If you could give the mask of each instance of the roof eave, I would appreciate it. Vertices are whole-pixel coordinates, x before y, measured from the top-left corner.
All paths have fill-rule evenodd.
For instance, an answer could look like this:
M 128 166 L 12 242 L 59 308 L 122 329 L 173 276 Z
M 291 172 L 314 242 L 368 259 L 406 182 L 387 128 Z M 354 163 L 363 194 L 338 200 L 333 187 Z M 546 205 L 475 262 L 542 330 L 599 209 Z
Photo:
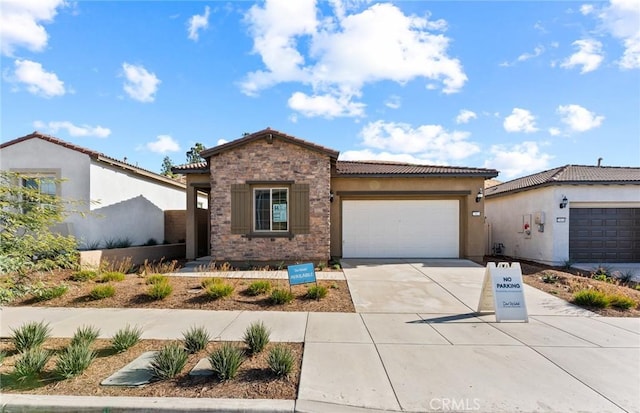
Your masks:
M 123 162 L 107 157 L 100 155 L 95 156 L 97 157 L 92 157 L 97 161 L 113 166 L 130 171 L 136 174 L 153 180 L 162 182 L 176 187 L 181 189 L 185 189 L 186 185 L 182 183 L 161 175 L 155 174 L 133 166 Z
M 570 181 L 548 182 L 515 189 L 502 191 L 494 193 L 487 193 L 489 187 L 485 192 L 485 197 L 489 198 L 512 194 L 528 191 L 544 187 L 570 185 L 640 185 L 640 181 L 609 180 L 605 181 Z

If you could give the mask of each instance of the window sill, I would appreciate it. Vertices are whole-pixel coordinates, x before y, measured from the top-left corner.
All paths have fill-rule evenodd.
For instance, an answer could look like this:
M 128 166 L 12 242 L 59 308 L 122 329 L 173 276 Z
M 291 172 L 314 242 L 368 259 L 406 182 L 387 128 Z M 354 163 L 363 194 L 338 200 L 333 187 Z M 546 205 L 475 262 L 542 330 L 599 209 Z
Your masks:
M 244 235 L 243 236 L 250 240 L 253 238 L 285 238 L 292 239 L 294 238 L 294 234 L 290 232 L 251 232 L 251 233 Z

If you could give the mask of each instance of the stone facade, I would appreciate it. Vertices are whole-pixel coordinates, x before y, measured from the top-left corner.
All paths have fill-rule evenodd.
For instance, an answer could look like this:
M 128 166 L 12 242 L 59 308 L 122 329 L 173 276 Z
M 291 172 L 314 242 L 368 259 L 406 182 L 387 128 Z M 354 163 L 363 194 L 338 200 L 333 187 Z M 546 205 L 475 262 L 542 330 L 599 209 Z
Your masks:
M 214 155 L 210 159 L 211 190 L 210 194 L 211 228 L 211 256 L 213 260 L 242 262 L 261 261 L 327 261 L 330 257 L 330 199 L 331 161 L 329 155 L 275 138 L 270 144 L 266 139 L 259 139 Z M 310 234 L 297 234 L 291 238 L 285 237 L 250 237 L 231 233 L 231 184 L 244 184 L 251 181 L 276 182 L 289 181 L 298 184 L 309 184 L 309 212 Z

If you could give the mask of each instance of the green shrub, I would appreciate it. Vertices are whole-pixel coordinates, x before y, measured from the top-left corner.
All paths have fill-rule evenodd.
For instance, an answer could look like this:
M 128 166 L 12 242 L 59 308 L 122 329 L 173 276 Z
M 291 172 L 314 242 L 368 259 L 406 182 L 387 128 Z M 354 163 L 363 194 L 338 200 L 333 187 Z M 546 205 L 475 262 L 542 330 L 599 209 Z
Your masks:
M 609 301 L 606 295 L 600 291 L 592 290 L 581 290 L 574 295 L 573 299 L 573 303 L 578 305 L 597 308 L 605 308 L 609 305 Z
M 123 329 L 121 329 L 116 332 L 112 339 L 112 346 L 115 351 L 119 353 L 125 351 L 139 342 L 142 334 L 142 329 L 138 327 L 133 328 L 128 325 Z
M 62 284 L 55 286 L 47 286 L 40 284 L 35 286 L 31 289 L 31 293 L 33 297 L 36 301 L 47 301 L 56 298 L 60 297 L 65 294 L 68 290 L 68 286 L 66 284 Z
M 98 282 L 104 283 L 109 282 L 119 282 L 124 281 L 126 277 L 124 273 L 116 271 L 112 271 L 108 272 L 105 272 L 101 274 L 98 280 Z
M 149 238 L 143 245 L 144 246 L 153 246 L 158 245 L 158 241 L 157 240 L 153 238 Z
M 195 326 L 183 333 L 185 349 L 190 353 L 195 353 L 204 349 L 205 349 L 210 339 L 210 336 L 207 330 L 203 327 L 195 327 Z
M 5 359 L 7 355 L 6 351 L 2 350 L 4 351 L 0 351 L 0 367 L 3 364 L 4 360 Z
M 128 248 L 132 245 L 132 241 L 129 238 L 125 237 L 120 237 L 122 238 L 117 238 L 105 239 L 104 244 L 106 249 L 124 248 Z
M 328 291 L 326 287 L 317 285 L 313 285 L 308 287 L 306 295 L 307 298 L 312 299 L 318 300 L 322 299 L 326 297 Z
M 608 295 L 608 299 L 611 306 L 619 309 L 626 310 L 634 307 L 638 304 L 632 299 L 623 295 L 618 294 L 614 295 Z
M 22 353 L 22 354 L 15 364 L 13 374 L 16 380 L 20 382 L 35 379 L 44 369 L 44 368 L 51 356 L 50 352 L 41 348 L 31 348 Z
M 280 377 L 289 375 L 293 368 L 295 360 L 291 350 L 287 347 L 281 344 L 277 344 L 270 350 L 267 361 L 269 367 L 274 374 Z
M 247 289 L 246 292 L 248 295 L 255 296 L 267 293 L 271 291 L 272 286 L 270 281 L 266 280 L 258 280 L 251 283 Z
M 169 280 L 167 276 L 160 274 L 152 274 L 148 276 L 147 276 L 145 280 L 146 285 L 150 285 L 164 282 L 168 282 Z
M 81 270 L 79 271 L 73 272 L 69 278 L 72 281 L 83 282 L 95 279 L 97 276 L 97 272 L 92 270 Z
M 261 321 L 252 323 L 245 331 L 243 338 L 244 343 L 247 345 L 250 354 L 256 354 L 262 352 L 270 340 L 270 332 Z
M 201 287 L 205 289 L 206 289 L 210 286 L 215 284 L 219 284 L 223 282 L 223 280 L 221 278 L 217 277 L 209 277 L 211 278 L 206 278 L 201 281 Z
M 633 280 L 635 275 L 634 271 L 630 270 L 629 270 L 622 272 L 618 272 L 617 277 L 620 282 L 621 283 L 625 285 L 629 285 L 632 280 Z
M 178 375 L 182 370 L 186 364 L 188 359 L 188 354 L 183 347 L 176 343 L 170 343 L 157 352 L 151 363 L 151 369 L 155 377 L 162 379 L 169 379 Z
M 89 345 L 93 343 L 98 337 L 100 333 L 100 329 L 93 326 L 82 326 L 78 327 L 72 338 L 70 345 L 86 344 Z
M 12 331 L 11 340 L 17 351 L 22 352 L 41 346 L 49 336 L 51 330 L 48 323 L 40 322 L 33 322 L 27 323 Z
M 56 362 L 55 373 L 59 378 L 67 379 L 78 375 L 84 372 L 95 358 L 97 354 L 93 351 L 92 351 L 88 342 L 81 342 L 69 345 L 59 356 Z
M 270 297 L 273 304 L 283 304 L 290 303 L 294 298 L 293 293 L 286 289 L 282 289 L 278 288 L 273 290 Z
M 92 300 L 97 300 L 111 297 L 115 295 L 115 287 L 110 284 L 101 285 L 97 286 L 90 291 L 89 296 Z
M 155 300 L 161 300 L 165 298 L 171 294 L 173 290 L 173 288 L 168 280 L 167 281 L 155 283 L 150 285 L 147 293 L 149 297 Z
M 234 286 L 230 284 L 226 283 L 214 283 L 210 285 L 206 290 L 206 294 L 209 298 L 214 299 L 218 299 L 230 296 L 234 290 Z
M 235 377 L 238 369 L 242 363 L 244 358 L 244 352 L 238 347 L 226 341 L 222 346 L 212 352 L 209 357 L 209 361 L 214 372 L 217 378 L 222 381 L 228 380 Z

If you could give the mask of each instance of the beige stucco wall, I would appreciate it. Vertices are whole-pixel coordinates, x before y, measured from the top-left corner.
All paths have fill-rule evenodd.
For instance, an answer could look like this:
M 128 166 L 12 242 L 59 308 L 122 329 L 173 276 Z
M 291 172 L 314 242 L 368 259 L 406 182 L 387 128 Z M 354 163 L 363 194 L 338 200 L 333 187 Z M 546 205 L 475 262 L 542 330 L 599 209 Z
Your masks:
M 331 189 L 334 193 L 334 201 L 331 205 L 331 256 L 342 257 L 342 221 L 341 217 L 342 203 L 343 199 L 451 199 L 459 201 L 460 221 L 460 257 L 481 262 L 485 251 L 484 200 L 476 203 L 475 199 L 479 189 L 484 186 L 484 177 L 466 177 L 455 178 L 437 177 L 430 178 L 410 177 L 384 178 L 359 178 L 333 177 L 331 184 Z M 478 211 L 480 216 L 472 216 L 472 211 Z
M 257 140 L 214 156 L 210 159 L 211 193 L 210 197 L 211 227 L 211 258 L 220 261 L 238 261 L 242 262 L 279 260 L 296 261 L 315 261 L 328 260 L 330 252 L 330 204 L 329 200 L 330 184 L 330 156 L 300 146 L 274 139 L 271 144 L 264 140 Z M 309 193 L 310 205 L 309 212 L 311 233 L 307 234 L 297 234 L 292 239 L 279 237 L 268 238 L 251 238 L 231 233 L 231 184 L 243 184 L 248 181 L 293 181 L 297 184 L 309 184 Z

